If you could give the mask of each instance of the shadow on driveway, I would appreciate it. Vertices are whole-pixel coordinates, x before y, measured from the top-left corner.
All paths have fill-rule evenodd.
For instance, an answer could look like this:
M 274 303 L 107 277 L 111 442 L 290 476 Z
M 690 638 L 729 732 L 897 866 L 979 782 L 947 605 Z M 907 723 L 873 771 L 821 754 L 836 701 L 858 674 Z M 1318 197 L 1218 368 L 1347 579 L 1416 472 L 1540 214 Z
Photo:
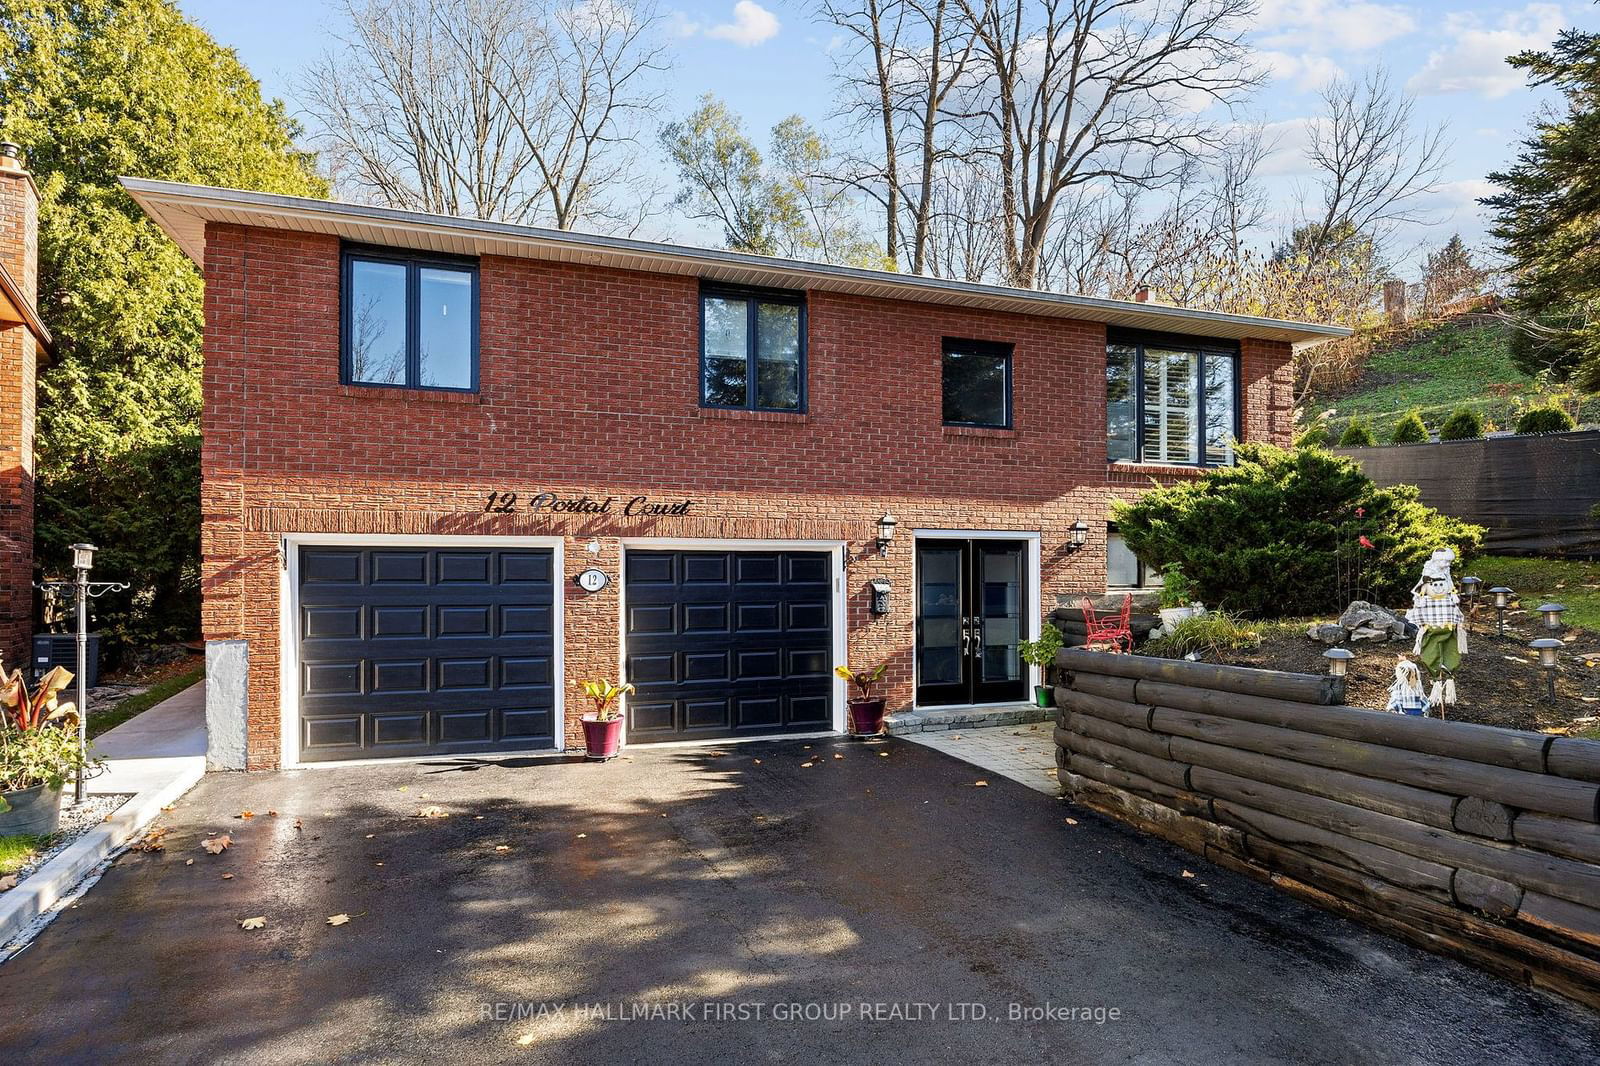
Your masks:
M 208 778 L 165 817 L 165 851 L 125 854 L 94 889 L 0 971 L 0 1043 L 6 1063 L 439 1061 L 504 1062 L 1381 1062 L 1590 1062 L 1600 1029 L 1595 1015 L 1367 931 L 1081 809 L 1001 779 L 919 745 L 839 739 L 647 750 L 603 766 L 562 759 L 454 760 Z M 1038 1016 L 1046 1006 L 1090 1008 L 1088 1020 Z M 199 841 L 230 832 L 233 846 L 213 857 Z M 267 927 L 248 933 L 237 922 L 259 914 Z M 862 1004 L 881 1004 L 882 1020 L 863 1020 Z M 658 1016 L 623 1020 L 654 1005 Z M 435 804 L 447 817 L 417 816 Z

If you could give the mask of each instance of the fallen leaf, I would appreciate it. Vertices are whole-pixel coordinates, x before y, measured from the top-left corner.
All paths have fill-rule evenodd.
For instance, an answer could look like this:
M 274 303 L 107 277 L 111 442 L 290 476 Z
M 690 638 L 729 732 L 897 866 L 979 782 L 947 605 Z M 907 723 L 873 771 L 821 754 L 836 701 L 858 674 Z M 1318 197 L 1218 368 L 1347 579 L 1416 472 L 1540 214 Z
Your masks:
M 162 839 L 169 831 L 169 827 L 157 827 L 149 830 L 141 841 L 135 846 L 135 850 L 143 852 L 158 852 L 164 850 L 164 844 Z
M 244 930 L 258 930 L 265 927 L 267 919 L 263 916 L 257 916 L 244 919 L 239 921 L 239 927 Z
M 276 817 L 278 814 L 278 810 L 268 810 L 268 816 Z
M 812 746 L 810 745 L 803 745 L 803 749 L 806 750 L 810 750 Z
M 478 816 L 474 816 L 474 820 L 484 820 L 485 816 L 481 815 L 476 815 Z
M 975 782 L 974 787 L 988 787 L 988 780 L 979 780 Z
M 444 808 L 434 805 L 430 805 L 421 808 L 418 812 L 418 817 L 429 818 L 440 818 L 447 817 L 448 813 Z
M 494 850 L 497 852 L 507 852 L 511 850 L 509 846 L 505 845 L 496 845 Z
M 229 880 L 234 879 L 235 875 L 231 873 L 225 873 L 221 875 L 221 879 L 225 880 Z
M 1186 869 L 1182 871 L 1182 878 L 1194 878 L 1195 874 L 1190 871 Z
M 201 847 L 211 854 L 219 854 L 231 845 L 231 834 L 221 834 L 215 837 L 203 839 Z
M 836 760 L 841 760 L 845 757 L 841 754 L 835 753 L 832 757 Z
M 373 839 L 375 836 L 375 834 L 366 834 L 364 839 Z
M 350 921 L 350 916 L 345 913 L 340 913 L 329 916 L 325 923 L 330 926 L 340 926 L 346 924 Z
M 587 837 L 587 833 L 577 833 L 577 839 L 583 839 Z
M 168 805 L 164 806 L 160 809 L 164 812 L 169 812 L 174 809 L 174 805 Z
M 890 753 L 886 752 L 879 752 L 879 757 L 888 757 Z
M 185 860 L 185 866 L 193 865 L 195 861 L 191 858 Z
M 293 824 L 293 828 L 298 831 L 302 830 L 302 824 L 301 820 L 297 818 Z
M 762 759 L 754 759 L 753 761 L 754 765 L 762 765 Z
M 236 817 L 240 819 L 249 819 L 255 816 L 254 812 L 250 810 L 242 810 Z
M 814 764 L 811 762 L 805 762 L 800 765 L 800 768 L 811 768 Z
M 1076 825 L 1078 824 L 1077 820 L 1069 817 L 1064 819 L 1065 823 L 1069 825 Z

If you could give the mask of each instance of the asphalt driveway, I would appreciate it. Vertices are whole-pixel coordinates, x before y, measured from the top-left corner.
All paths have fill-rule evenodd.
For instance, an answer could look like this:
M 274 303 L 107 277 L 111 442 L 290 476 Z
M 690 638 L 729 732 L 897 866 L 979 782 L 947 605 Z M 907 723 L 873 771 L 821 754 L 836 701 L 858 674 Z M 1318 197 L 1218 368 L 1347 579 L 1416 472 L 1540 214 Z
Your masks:
M 922 746 L 837 739 L 639 751 L 605 767 L 560 760 L 452 761 L 210 777 L 165 817 L 164 851 L 125 854 L 95 888 L 0 973 L 0 1058 L 7 1062 L 654 1062 L 1591 1062 L 1600 1034 L 1597 1016 L 1369 932 L 1083 810 L 997 777 Z M 201 839 L 228 832 L 232 847 L 211 856 Z M 259 915 L 266 927 L 245 932 L 238 921 Z

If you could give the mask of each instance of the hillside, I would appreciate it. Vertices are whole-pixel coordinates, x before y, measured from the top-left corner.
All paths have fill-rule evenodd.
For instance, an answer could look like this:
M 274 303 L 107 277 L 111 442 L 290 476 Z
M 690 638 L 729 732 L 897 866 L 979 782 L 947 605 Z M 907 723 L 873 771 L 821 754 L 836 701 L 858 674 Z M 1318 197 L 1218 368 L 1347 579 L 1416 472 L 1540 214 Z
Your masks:
M 1418 408 L 1432 433 L 1457 406 L 1475 407 L 1485 419 L 1486 429 L 1511 429 L 1518 413 L 1538 398 L 1541 390 L 1533 378 L 1520 370 L 1511 359 L 1507 342 L 1508 326 L 1477 315 L 1464 315 L 1418 331 L 1400 332 L 1392 343 L 1379 342 L 1352 384 L 1311 395 L 1305 406 L 1306 425 L 1330 409 L 1330 439 L 1336 441 L 1351 417 L 1368 417 L 1380 444 L 1387 441 L 1396 421 L 1412 408 Z M 1600 397 L 1588 397 L 1580 411 L 1580 422 L 1600 422 Z

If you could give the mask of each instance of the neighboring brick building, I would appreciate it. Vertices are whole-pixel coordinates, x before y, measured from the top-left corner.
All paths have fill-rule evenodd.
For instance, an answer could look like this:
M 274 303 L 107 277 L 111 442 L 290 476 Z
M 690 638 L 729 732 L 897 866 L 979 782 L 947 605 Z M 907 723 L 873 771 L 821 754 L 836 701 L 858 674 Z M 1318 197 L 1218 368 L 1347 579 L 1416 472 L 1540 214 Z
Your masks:
M 34 446 L 36 377 L 41 353 L 49 351 L 50 337 L 36 309 L 38 274 L 38 190 L 22 163 L 18 146 L 0 142 L 0 655 L 9 670 L 27 663 L 34 611 Z
M 1032 680 L 1014 651 L 1061 597 L 1106 590 L 1108 499 L 1228 459 L 1232 438 L 1288 440 L 1291 344 L 1343 334 L 1332 328 L 1023 291 L 292 198 L 127 179 L 128 191 L 205 270 L 204 623 L 222 674 L 248 673 L 210 695 L 214 762 L 259 768 L 320 759 L 582 745 L 576 678 L 621 675 L 640 690 L 628 701 L 629 742 L 841 729 L 844 692 L 831 667 L 887 662 L 889 706 L 1022 701 Z M 1108 383 L 1145 382 L 1108 407 Z M 885 515 L 897 521 L 880 551 Z M 873 583 L 888 587 L 874 614 Z

